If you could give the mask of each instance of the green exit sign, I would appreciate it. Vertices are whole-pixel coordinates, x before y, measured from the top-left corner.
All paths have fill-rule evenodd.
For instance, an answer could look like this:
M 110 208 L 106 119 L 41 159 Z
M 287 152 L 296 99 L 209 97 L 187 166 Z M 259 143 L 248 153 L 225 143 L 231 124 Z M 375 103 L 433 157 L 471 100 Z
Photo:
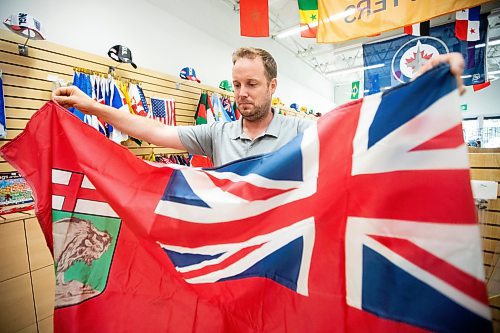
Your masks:
M 467 111 L 468 107 L 467 108 L 467 104 L 461 104 L 460 107 L 461 111 Z

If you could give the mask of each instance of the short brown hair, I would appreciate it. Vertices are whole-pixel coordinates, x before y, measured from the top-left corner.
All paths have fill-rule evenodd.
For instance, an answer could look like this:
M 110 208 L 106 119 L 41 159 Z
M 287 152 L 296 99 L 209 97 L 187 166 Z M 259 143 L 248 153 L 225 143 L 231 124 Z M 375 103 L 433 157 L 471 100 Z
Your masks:
M 256 57 L 260 57 L 264 65 L 265 71 L 265 75 L 269 83 L 273 79 L 277 77 L 277 66 L 276 62 L 270 53 L 265 50 L 259 48 L 247 47 L 242 47 L 233 52 L 232 58 L 233 66 L 237 60 L 242 58 L 255 59 Z

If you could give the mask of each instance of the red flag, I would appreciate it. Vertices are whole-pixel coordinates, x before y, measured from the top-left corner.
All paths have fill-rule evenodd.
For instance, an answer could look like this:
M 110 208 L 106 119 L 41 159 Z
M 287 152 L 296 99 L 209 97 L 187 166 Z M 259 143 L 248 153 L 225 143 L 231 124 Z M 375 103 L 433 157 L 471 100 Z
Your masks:
M 240 30 L 241 36 L 256 37 L 269 37 L 269 21 L 268 4 L 268 0 L 240 0 Z
M 473 85 L 473 91 L 478 91 L 483 89 L 491 85 L 490 81 L 486 81 L 486 82 L 479 84 L 477 84 Z
M 467 154 L 462 135 L 455 80 L 446 67 L 439 67 L 396 89 L 351 102 L 323 116 L 307 130 L 275 153 L 252 157 L 207 171 L 185 167 L 157 167 L 143 162 L 126 149 L 110 141 L 51 101 L 34 115 L 21 135 L 0 149 L 0 154 L 17 168 L 34 189 L 37 215 L 56 262 L 55 332 L 270 332 L 425 332 L 491 332 L 490 311 L 487 302 L 478 225 L 470 185 Z
M 411 25 L 405 26 L 404 29 L 404 33 L 409 35 L 420 36 L 429 36 L 430 26 L 430 21 L 428 20 L 423 22 L 422 22 Z

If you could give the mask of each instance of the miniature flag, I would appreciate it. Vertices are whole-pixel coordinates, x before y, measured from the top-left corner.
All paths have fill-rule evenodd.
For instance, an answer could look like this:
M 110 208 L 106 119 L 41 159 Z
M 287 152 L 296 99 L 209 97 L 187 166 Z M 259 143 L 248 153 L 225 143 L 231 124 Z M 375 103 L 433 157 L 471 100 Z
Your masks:
M 298 0 L 299 11 L 300 19 L 300 26 L 306 30 L 301 30 L 301 37 L 310 38 L 315 38 L 317 30 L 318 22 L 318 0 Z
M 360 81 L 354 81 L 356 82 L 352 82 L 351 99 L 358 99 L 359 97 L 359 89 Z
M 480 38 L 479 28 L 480 26 L 480 5 L 472 8 L 462 10 L 456 12 L 455 33 L 456 37 L 461 40 L 468 41 L 478 41 Z
M 156 120 L 170 126 L 176 126 L 175 115 L 175 99 L 168 99 L 153 97 L 151 97 L 151 107 L 152 111 L 151 113 L 151 117 Z
M 269 21 L 268 4 L 268 0 L 240 0 L 240 30 L 241 36 L 256 37 L 269 37 Z
M 427 36 L 429 35 L 430 27 L 430 21 L 428 20 L 423 22 L 422 22 L 411 25 L 405 26 L 404 29 L 404 33 L 409 35 L 420 36 Z

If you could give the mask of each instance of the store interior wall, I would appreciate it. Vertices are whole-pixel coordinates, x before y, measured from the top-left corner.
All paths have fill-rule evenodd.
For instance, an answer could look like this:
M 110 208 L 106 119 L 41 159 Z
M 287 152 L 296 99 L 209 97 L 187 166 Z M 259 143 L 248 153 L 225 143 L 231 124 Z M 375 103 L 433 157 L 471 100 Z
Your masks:
M 472 87 L 466 87 L 466 93 L 460 97 L 460 104 L 464 104 L 467 106 L 467 110 L 461 112 L 464 119 L 475 118 L 482 116 L 485 117 L 491 117 L 500 116 L 500 80 L 496 80 L 491 82 L 490 86 L 478 91 L 473 91 Z
M 462 115 L 463 119 L 467 119 L 481 117 L 493 117 L 500 116 L 500 80 L 496 80 L 491 82 L 490 86 L 478 91 L 474 91 L 472 87 L 466 86 L 466 93 L 459 98 L 460 105 L 466 105 L 467 109 L 468 110 L 462 111 Z M 351 83 L 347 84 L 343 84 L 335 86 L 335 100 L 339 105 L 350 101 L 351 93 Z M 364 90 L 362 78 L 362 75 L 356 79 L 360 80 L 360 92 Z
M 210 0 L 202 1 L 192 1 L 191 10 L 186 10 L 184 16 L 180 18 L 168 11 L 168 7 L 180 2 L 168 0 L 165 6 L 157 5 L 152 1 L 111 0 L 65 1 L 47 0 L 43 1 L 29 0 L 0 0 L 0 12 L 3 18 L 18 12 L 26 12 L 41 21 L 47 40 L 69 47 L 104 56 L 110 47 L 117 44 L 125 45 L 131 49 L 134 61 L 138 66 L 177 76 L 180 69 L 187 66 L 195 68 L 198 77 L 205 85 L 218 86 L 223 79 L 231 79 L 231 53 L 240 46 L 255 46 L 264 48 L 270 51 L 278 62 L 278 86 L 275 96 L 279 97 L 286 105 L 297 103 L 315 111 L 324 112 L 330 111 L 334 107 L 333 85 L 312 69 L 308 67 L 287 50 L 268 38 L 243 38 L 237 43 L 223 35 L 216 38 L 188 22 L 201 13 L 205 14 L 205 22 L 208 27 L 224 17 L 228 20 L 236 20 L 238 31 L 228 31 L 228 34 L 239 34 L 239 17 L 220 1 Z M 210 12 L 205 11 L 206 6 L 212 6 Z M 197 3 L 205 8 L 196 8 Z M 37 43 L 31 40 L 28 45 Z M 120 67 L 129 66 L 121 63 Z M 183 1 L 181 6 L 187 6 Z

